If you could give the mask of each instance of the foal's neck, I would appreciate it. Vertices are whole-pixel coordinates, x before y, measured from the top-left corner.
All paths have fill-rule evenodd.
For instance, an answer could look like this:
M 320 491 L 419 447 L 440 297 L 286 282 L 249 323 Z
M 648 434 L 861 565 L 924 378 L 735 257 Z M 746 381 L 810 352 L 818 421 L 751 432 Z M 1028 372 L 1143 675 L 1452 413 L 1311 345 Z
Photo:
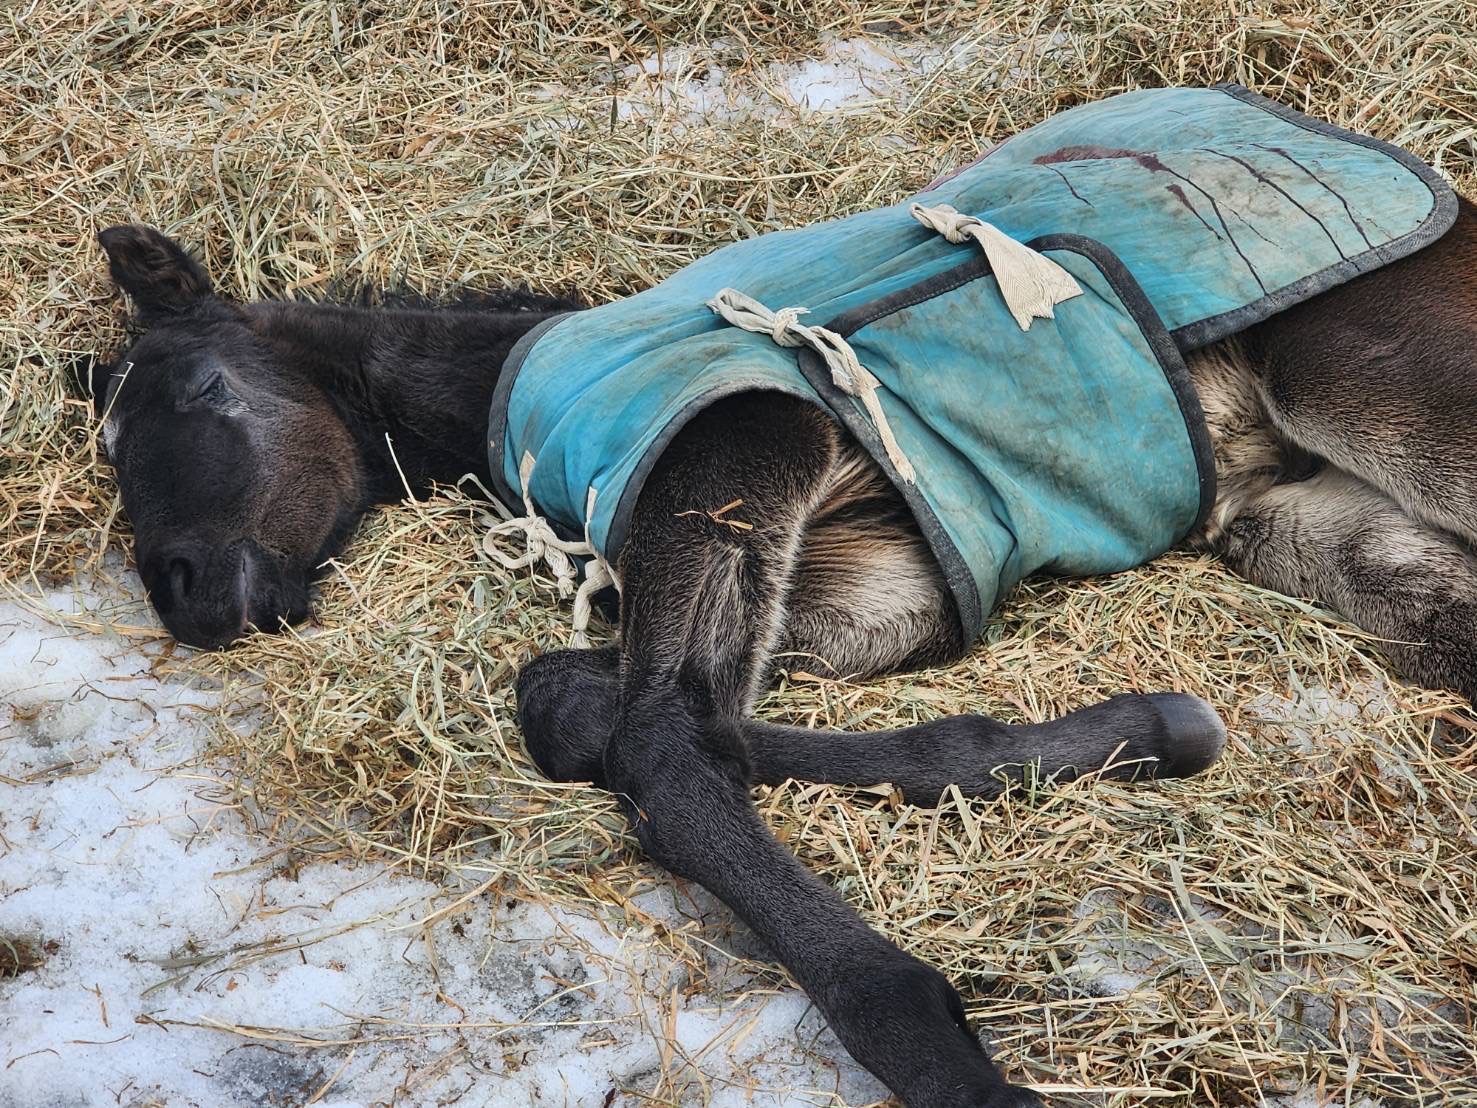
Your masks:
M 519 337 L 558 311 L 358 308 L 327 305 L 279 304 L 258 306 L 257 329 L 285 359 L 333 398 L 359 443 L 369 498 L 377 503 L 399 500 L 408 487 L 419 494 L 433 482 L 452 483 L 470 472 L 488 485 L 487 422 L 493 391 L 503 363 Z

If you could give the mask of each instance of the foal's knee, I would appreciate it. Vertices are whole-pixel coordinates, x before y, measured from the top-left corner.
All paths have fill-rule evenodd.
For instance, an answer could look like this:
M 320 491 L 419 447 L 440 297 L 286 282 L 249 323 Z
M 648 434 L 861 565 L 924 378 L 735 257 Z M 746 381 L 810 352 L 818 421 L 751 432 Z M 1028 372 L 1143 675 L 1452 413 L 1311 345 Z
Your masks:
M 713 875 L 705 869 L 714 857 L 724 855 L 724 841 L 753 809 L 748 789 L 749 767 L 744 756 L 742 730 L 735 720 L 701 718 L 693 714 L 680 696 L 657 693 L 623 706 L 617 730 L 604 751 L 604 786 L 621 798 L 636 838 L 649 858 L 674 874 L 701 882 Z
M 516 685 L 518 719 L 528 754 L 545 776 L 556 781 L 602 781 L 602 753 L 611 733 L 616 700 L 614 649 L 594 650 L 558 650 L 533 659 L 519 672 Z

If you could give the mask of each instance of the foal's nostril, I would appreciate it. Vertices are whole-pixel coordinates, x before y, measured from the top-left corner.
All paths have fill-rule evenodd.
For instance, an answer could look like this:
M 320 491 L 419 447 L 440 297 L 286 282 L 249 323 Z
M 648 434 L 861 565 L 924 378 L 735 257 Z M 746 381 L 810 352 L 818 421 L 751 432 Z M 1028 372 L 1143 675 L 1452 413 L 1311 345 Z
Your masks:
M 161 615 L 168 616 L 189 600 L 191 592 L 197 583 L 196 567 L 189 557 L 171 552 L 156 557 L 151 563 L 152 571 L 145 574 L 151 600 Z
M 293 622 L 307 616 L 306 582 L 294 588 L 268 556 L 249 540 L 222 543 L 181 542 L 143 556 L 140 566 L 153 606 L 171 633 L 182 643 L 207 649 L 223 649 L 243 637 L 253 626 L 268 631 L 277 631 L 279 622 Z
M 178 600 L 188 600 L 194 580 L 194 571 L 192 565 L 187 559 L 180 557 L 171 558 L 167 567 L 167 577 L 170 590 L 174 598 Z

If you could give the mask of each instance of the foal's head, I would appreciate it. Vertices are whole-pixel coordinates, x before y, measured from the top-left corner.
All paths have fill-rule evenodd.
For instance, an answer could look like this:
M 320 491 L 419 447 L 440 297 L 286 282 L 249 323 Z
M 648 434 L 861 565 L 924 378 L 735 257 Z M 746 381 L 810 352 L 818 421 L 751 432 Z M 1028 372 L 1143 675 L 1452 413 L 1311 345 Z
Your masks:
M 225 647 L 253 626 L 271 630 L 306 617 L 314 569 L 338 550 L 366 506 L 361 457 L 342 406 L 260 333 L 258 314 L 216 296 L 207 273 L 179 245 L 150 227 L 118 225 L 99 234 L 115 281 L 132 296 L 145 331 L 114 364 L 98 366 L 92 382 L 107 452 L 116 470 L 126 511 L 134 529 L 137 566 L 154 605 L 170 632 L 185 643 L 211 648 Z

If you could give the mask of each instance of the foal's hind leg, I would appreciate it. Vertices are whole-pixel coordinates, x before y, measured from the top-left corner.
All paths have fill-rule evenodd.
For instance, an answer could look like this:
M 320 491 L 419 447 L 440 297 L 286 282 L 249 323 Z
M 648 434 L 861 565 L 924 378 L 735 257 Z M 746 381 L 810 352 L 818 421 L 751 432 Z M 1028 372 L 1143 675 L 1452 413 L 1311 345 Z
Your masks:
M 1414 519 L 1387 495 L 1351 475 L 1329 466 L 1315 476 L 1299 483 L 1271 486 L 1242 504 L 1238 514 L 1226 521 L 1212 546 L 1233 569 L 1254 583 L 1286 594 L 1312 597 L 1387 641 L 1382 647 L 1400 669 L 1423 686 L 1453 689 L 1477 701 L 1477 559 L 1454 537 Z
M 1270 418 L 1284 437 L 1383 491 L 1417 520 L 1477 544 L 1477 280 L 1477 206 L 1462 199 L 1456 224 L 1442 239 L 1411 256 L 1342 285 L 1250 329 L 1242 340 L 1259 380 Z
M 655 861 L 713 891 L 753 928 L 815 1001 L 852 1054 L 914 1108 L 1010 1108 L 1039 1103 L 1033 1094 L 1007 1085 L 978 1046 L 957 995 L 941 974 L 889 944 L 769 835 L 747 797 L 751 758 L 756 752 L 780 768 L 803 741 L 787 729 L 768 729 L 763 742 L 744 719 L 780 639 L 807 524 L 820 510 L 840 453 L 840 433 L 833 420 L 802 402 L 763 393 L 723 400 L 694 420 L 667 449 L 641 496 L 621 566 L 624 587 L 621 653 L 555 654 L 530 665 L 519 680 L 519 714 L 532 755 L 549 771 L 589 773 L 622 798 L 639 842 Z M 1099 745 L 1099 766 L 1119 744 L 1108 723 L 1129 718 L 1150 729 L 1164 720 L 1131 710 L 1149 699 L 1120 698 L 1102 707 L 1083 729 Z M 1016 730 L 1009 761 L 1049 745 L 1049 728 Z M 879 744 L 889 767 L 861 772 L 875 780 L 910 768 L 895 742 Z M 891 646 L 870 661 L 896 665 Z M 590 738 L 607 740 L 597 766 Z M 985 741 L 977 761 L 994 764 Z M 835 734 L 820 737 L 821 746 L 840 741 Z M 824 753 L 813 761 L 824 772 Z
M 846 733 L 746 721 L 745 732 L 755 783 L 775 784 L 788 779 L 855 785 L 893 782 L 911 804 L 932 805 L 951 784 L 967 796 L 992 796 L 1029 773 L 1060 781 L 1099 771 L 1118 779 L 1189 776 L 1214 763 L 1224 744 L 1224 726 L 1207 703 L 1193 696 L 1165 694 L 1117 697 L 1044 724 L 1008 726 L 982 715 L 964 714 L 883 732 Z M 855 447 L 849 447 L 837 469 L 838 481 L 807 529 L 792 595 L 784 646 L 804 664 L 845 676 L 864 677 L 946 661 L 962 653 L 957 619 L 944 579 L 912 515 L 880 470 Z
M 1203 700 L 1180 694 L 1117 697 L 1044 724 L 1009 726 L 982 715 L 964 714 L 883 732 L 855 733 L 782 726 L 745 718 L 739 723 L 752 783 L 774 784 L 793 779 L 853 786 L 890 782 L 912 803 L 931 806 L 951 784 L 967 796 L 991 796 L 1028 774 L 1060 781 L 1096 771 L 1121 780 L 1189 776 L 1213 764 L 1224 744 L 1224 726 Z M 818 505 L 806 525 L 788 596 L 779 662 L 857 678 L 946 661 L 962 653 L 959 628 L 944 581 L 921 533 L 894 488 L 865 454 L 848 441 L 841 445 Z M 610 647 L 599 651 L 558 651 L 533 661 L 519 674 L 518 699 L 527 750 L 552 779 L 603 781 L 602 753 L 615 717 L 618 652 Z

